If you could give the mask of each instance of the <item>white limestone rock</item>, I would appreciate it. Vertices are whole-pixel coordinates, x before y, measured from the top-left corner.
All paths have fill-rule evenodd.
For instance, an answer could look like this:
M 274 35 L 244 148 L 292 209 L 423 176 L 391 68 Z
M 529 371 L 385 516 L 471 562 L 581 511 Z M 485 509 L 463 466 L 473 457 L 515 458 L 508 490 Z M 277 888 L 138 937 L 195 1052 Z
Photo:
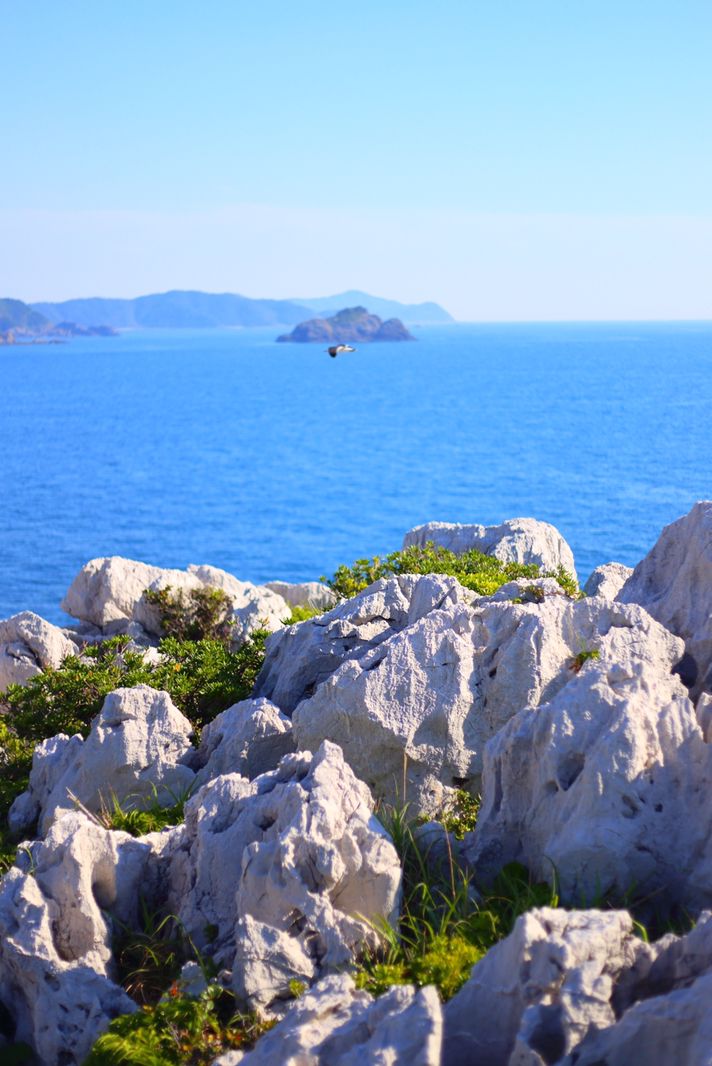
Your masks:
M 186 805 L 186 823 L 180 830 L 170 867 L 171 904 L 199 949 L 206 946 L 206 927 L 217 933 L 209 949 L 220 965 L 231 966 L 237 951 L 241 965 L 235 965 L 236 991 L 248 1002 L 267 1008 L 260 985 L 265 969 L 298 964 L 298 972 L 309 970 L 305 960 L 311 960 L 314 977 L 347 965 L 364 945 L 376 942 L 372 922 L 397 916 L 400 888 L 400 863 L 391 842 L 371 813 L 372 801 L 366 786 L 357 780 L 336 746 L 325 742 L 314 756 L 307 752 L 284 756 L 277 769 L 250 782 L 236 774 L 220 776 L 202 788 Z M 255 927 L 269 950 L 261 955 L 249 946 Z M 269 940 L 264 926 L 297 941 L 298 948 L 291 950 L 277 934 Z M 269 996 L 287 993 L 288 977 L 283 987 L 272 988 Z
M 217 1059 L 213 1066 L 304 1066 L 400 1066 L 440 1066 L 442 1038 L 442 1010 L 436 990 L 432 986 L 417 991 L 409 985 L 396 986 L 375 1001 L 367 992 L 356 990 L 353 980 L 346 974 L 328 976 L 297 1000 L 278 1024 L 260 1038 L 254 1049 L 237 1058 L 233 1052 Z
M 704 741 L 693 706 L 679 678 L 671 672 L 683 644 L 634 605 L 609 604 L 596 598 L 580 604 L 600 605 L 614 623 L 608 632 L 601 632 L 597 641 L 598 659 L 589 659 L 550 700 L 521 711 L 489 742 L 485 750 L 482 805 L 474 833 L 466 838 L 465 855 L 481 877 L 491 876 L 509 861 L 521 861 L 537 879 L 551 879 L 555 870 L 562 898 L 578 903 L 611 894 L 623 897 L 633 885 L 640 896 L 652 896 L 660 908 L 676 902 L 695 910 L 712 904 L 712 814 L 708 802 L 712 781 L 712 750 Z
M 531 518 L 516 518 L 495 526 L 471 525 L 439 522 L 431 522 L 415 527 L 406 533 L 402 545 L 404 549 L 413 545 L 422 546 L 431 541 L 435 544 L 459 554 L 472 549 L 494 556 L 504 563 L 513 562 L 538 565 L 546 570 L 557 570 L 560 566 L 576 577 L 574 558 L 571 549 L 554 525 Z
M 691 932 L 682 937 L 668 936 L 651 947 L 657 956 L 643 982 L 632 989 L 638 1001 L 628 1007 L 631 997 L 630 990 L 624 1003 L 617 1002 L 616 1018 L 602 1030 L 592 1026 L 574 1050 L 562 1060 L 561 1066 L 594 1066 L 603 1062 L 610 1066 L 629 1066 L 633 1063 L 644 1063 L 648 1066 L 708 1066 L 712 1059 L 712 1017 L 708 1008 L 712 991 L 712 915 L 705 913 Z
M 136 607 L 143 595 L 144 590 L 163 575 L 171 574 L 175 583 L 179 583 L 186 575 L 182 570 L 168 571 L 140 562 L 114 556 L 94 559 L 84 565 L 74 579 L 61 605 L 64 610 L 73 617 L 92 624 L 103 630 L 110 623 L 133 618 Z
M 595 568 L 584 585 L 583 590 L 587 596 L 600 596 L 609 600 L 614 600 L 626 582 L 633 573 L 633 569 L 617 562 L 611 562 Z
M 233 603 L 234 643 L 239 643 L 258 628 L 279 629 L 291 612 L 285 600 L 271 589 L 241 581 L 224 571 L 214 567 L 190 565 L 187 570 L 165 569 L 116 556 L 92 560 L 83 567 L 72 583 L 62 604 L 63 609 L 72 616 L 113 634 L 126 631 L 128 623 L 139 624 L 146 633 L 158 637 L 161 633 L 159 610 L 148 603 L 143 594 L 146 589 L 160 590 L 169 587 L 176 592 L 188 593 L 192 590 L 208 587 L 223 589 Z
M 565 911 L 542 907 L 521 915 L 509 937 L 495 945 L 473 969 L 470 979 L 445 1007 L 444 1066 L 541 1066 L 559 1061 L 591 1031 L 613 1025 L 619 1012 L 633 999 L 649 972 L 657 951 L 634 935 L 632 918 L 626 911 Z
M 24 611 L 0 622 L 0 693 L 4 692 L 10 684 L 22 684 L 49 667 L 58 668 L 66 657 L 77 653 L 77 647 L 60 628 L 51 624 L 32 612 Z
M 286 601 L 290 608 L 299 607 L 307 607 L 319 610 L 328 610 L 336 604 L 337 598 L 333 591 L 321 582 L 315 581 L 300 583 L 290 583 L 283 581 L 271 581 L 266 583 L 264 587 L 278 594 Z
M 175 707 L 167 693 L 142 685 L 132 688 L 118 689 L 107 696 L 86 740 L 61 736 L 39 745 L 34 754 L 28 792 L 14 802 L 8 820 L 15 833 L 24 832 L 39 816 L 39 831 L 44 834 L 58 815 L 75 807 L 75 798 L 89 811 L 96 813 L 104 807 L 111 809 L 114 795 L 122 805 L 141 807 L 156 802 L 169 806 L 193 784 L 194 772 L 183 762 L 191 750 L 192 725 Z
M 461 788 L 479 792 L 485 744 L 522 708 L 546 702 L 575 678 L 573 667 L 582 648 L 595 648 L 609 633 L 612 655 L 625 646 L 629 659 L 637 654 L 638 628 L 644 650 L 646 633 L 653 625 L 657 636 L 651 655 L 677 656 L 681 643 L 657 625 L 640 608 L 612 605 L 599 598 L 575 602 L 562 595 L 555 582 L 556 593 L 520 603 L 479 598 L 470 606 L 462 602 L 437 607 L 355 660 L 348 660 L 319 685 L 313 695 L 298 705 L 292 719 L 298 748 L 313 749 L 326 737 L 341 745 L 347 762 L 378 798 L 393 804 L 407 799 L 413 813 L 430 814 L 445 802 L 449 790 Z M 616 636 L 633 632 L 631 639 Z
M 282 714 L 276 706 L 264 698 L 241 701 L 220 714 L 203 729 L 196 762 L 202 767 L 196 775 L 196 788 L 221 774 L 238 773 L 249 779 L 276 768 L 282 756 L 295 749 L 291 721 Z
M 469 602 L 475 597 L 453 578 L 442 575 L 401 575 L 397 577 L 380 579 L 354 597 L 338 605 L 326 614 L 286 628 L 267 639 L 265 664 L 256 680 L 255 695 L 269 698 L 286 714 L 290 714 L 301 700 L 307 697 L 346 660 L 356 660 L 428 612 L 447 603 Z
M 682 664 L 681 675 L 691 689 L 694 699 L 704 690 L 712 691 L 712 501 L 702 501 L 695 504 L 689 513 L 664 528 L 657 542 L 648 554 L 638 565 L 618 595 L 619 602 L 640 604 L 659 622 L 686 642 L 686 663 Z
M 104 910 L 131 921 L 135 910 L 151 848 L 123 834 L 105 831 L 77 812 L 55 824 L 46 842 L 33 845 L 34 874 L 13 867 L 0 881 L 0 1000 L 15 1027 L 14 1040 L 29 1043 L 42 1066 L 78 1066 L 113 1018 L 136 1010 L 136 1005 L 111 979 L 110 929 Z

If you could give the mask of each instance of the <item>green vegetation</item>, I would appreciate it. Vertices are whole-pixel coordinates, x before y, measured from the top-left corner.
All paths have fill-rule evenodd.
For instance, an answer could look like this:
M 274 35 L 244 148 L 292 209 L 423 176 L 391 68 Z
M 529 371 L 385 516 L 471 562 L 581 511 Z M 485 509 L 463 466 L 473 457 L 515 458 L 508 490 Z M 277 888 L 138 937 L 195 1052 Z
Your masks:
M 479 795 L 475 797 L 463 790 L 458 790 L 450 804 L 436 818 L 449 833 L 453 833 L 458 840 L 462 840 L 465 834 L 474 830 L 480 807 L 481 799 Z
M 176 705 L 195 726 L 196 732 L 223 710 L 250 695 L 264 658 L 265 631 L 258 631 L 234 652 L 219 640 L 181 641 L 168 636 L 160 642 L 161 661 L 156 664 L 146 662 L 141 653 L 128 650 L 129 637 L 117 637 L 87 648 L 81 656 L 69 656 L 58 669 L 47 669 L 22 686 L 12 685 L 2 697 L 5 713 L 0 718 L 0 869 L 14 857 L 10 838 L 3 826 L 12 801 L 26 789 L 35 745 L 42 740 L 58 733 L 87 735 L 92 720 L 100 710 L 106 695 L 118 688 L 143 684 L 168 692 Z M 140 820 L 136 811 L 126 817 L 137 827 Z
M 184 819 L 184 808 L 190 793 L 180 797 L 174 797 L 175 803 L 170 806 L 162 806 L 158 801 L 158 795 L 154 785 L 154 799 L 148 808 L 140 809 L 132 807 L 130 798 L 122 805 L 116 796 L 112 794 L 112 802 L 99 813 L 99 820 L 108 829 L 124 831 L 135 837 L 139 837 L 181 823 Z
M 212 640 L 229 645 L 234 627 L 231 598 L 221 589 L 207 586 L 190 590 L 186 593 L 180 589 L 174 592 L 170 585 L 160 589 L 146 589 L 143 594 L 146 601 L 157 609 L 163 635 L 181 641 Z
M 403 867 L 403 903 L 401 916 L 396 931 L 384 922 L 379 928 L 381 949 L 364 959 L 356 978 L 358 986 L 378 996 L 394 984 L 413 983 L 418 986 L 436 984 L 444 1001 L 451 998 L 468 979 L 472 966 L 498 941 L 509 934 L 518 916 L 533 907 L 558 905 L 557 891 L 547 884 L 533 884 L 525 868 L 513 863 L 504 869 L 486 894 L 480 898 L 467 874 L 456 866 L 451 855 L 444 870 L 441 863 L 431 861 L 415 838 L 405 807 L 383 819 L 398 851 Z M 468 828 L 473 820 L 473 811 L 469 809 L 467 815 Z
M 587 648 L 582 644 L 581 649 L 575 657 L 571 661 L 569 665 L 571 670 L 577 674 L 582 668 L 587 661 L 600 659 L 600 651 L 595 648 Z
M 290 616 L 285 621 L 285 625 L 293 625 L 319 616 L 324 613 L 324 609 L 314 607 L 306 605 L 297 605 L 292 608 Z
M 143 1008 L 135 1014 L 121 1016 L 111 1023 L 108 1030 L 95 1044 L 83 1066 L 207 1066 L 219 1053 L 234 1049 L 248 1049 L 273 1023 L 261 1021 L 255 1016 L 236 1013 L 233 995 L 213 982 L 196 998 L 187 997 L 181 991 L 179 983 L 172 985 L 166 996 L 153 1006 Z
M 452 575 L 463 585 L 482 595 L 491 595 L 506 582 L 520 578 L 554 577 L 569 597 L 578 598 L 581 594 L 575 579 L 562 568 L 556 571 L 543 571 L 536 564 L 503 563 L 493 556 L 486 555 L 474 549 L 458 554 L 429 542 L 423 547 L 415 546 L 380 557 L 358 560 L 351 566 L 340 565 L 331 579 L 321 578 L 341 598 L 352 597 L 379 578 L 408 573 L 421 574 L 437 573 Z

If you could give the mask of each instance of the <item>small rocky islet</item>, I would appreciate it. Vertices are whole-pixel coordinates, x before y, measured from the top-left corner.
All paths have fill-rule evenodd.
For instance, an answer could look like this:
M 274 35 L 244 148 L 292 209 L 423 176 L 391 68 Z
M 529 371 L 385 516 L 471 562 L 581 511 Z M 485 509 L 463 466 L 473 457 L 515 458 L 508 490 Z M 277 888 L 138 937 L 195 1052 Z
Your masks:
M 144 1061 L 255 1066 L 380 1063 L 504 1066 L 703 1066 L 712 1054 L 712 614 L 712 502 L 701 502 L 668 527 L 635 570 L 613 563 L 598 568 L 579 591 L 572 552 L 554 526 L 522 518 L 493 527 L 431 523 L 407 532 L 401 552 L 339 569 L 330 583 L 252 585 L 209 565 L 167 570 L 116 557 L 90 561 L 76 576 L 62 605 L 77 625 L 61 629 L 26 611 L 0 623 L 0 674 L 4 815 L 18 848 L 0 882 L 0 1060 L 58 1066 Z M 65 731 L 41 726 L 74 721 Z
M 329 317 L 318 317 L 301 322 L 289 333 L 277 337 L 278 342 L 341 344 L 358 344 L 378 342 L 412 341 L 416 339 L 398 318 L 391 318 L 384 321 L 378 315 L 370 313 L 365 307 L 359 306 L 344 309 Z

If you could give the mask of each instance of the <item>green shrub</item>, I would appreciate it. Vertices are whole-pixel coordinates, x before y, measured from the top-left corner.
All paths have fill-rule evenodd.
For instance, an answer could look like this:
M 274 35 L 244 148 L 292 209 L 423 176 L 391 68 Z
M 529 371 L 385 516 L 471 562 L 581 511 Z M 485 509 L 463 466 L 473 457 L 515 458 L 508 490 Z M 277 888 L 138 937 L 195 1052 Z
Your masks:
M 562 568 L 556 571 L 543 571 L 536 564 L 506 563 L 474 549 L 458 554 L 429 542 L 424 546 L 415 546 L 380 557 L 358 560 L 351 566 L 340 565 L 331 579 L 321 578 L 340 598 L 350 598 L 381 577 L 410 573 L 419 574 L 440 573 L 454 576 L 465 586 L 482 595 L 492 595 L 502 585 L 511 580 L 522 578 L 554 577 L 569 596 L 577 597 L 581 594 L 575 579 Z
M 170 585 L 160 589 L 146 589 L 143 595 L 145 600 L 158 610 L 162 634 L 166 637 L 172 637 L 180 641 L 193 641 L 206 640 L 217 641 L 229 645 L 233 634 L 234 622 L 231 599 L 223 589 L 212 587 L 204 587 L 188 590 L 173 590 Z
M 185 997 L 177 983 L 155 1006 L 145 1007 L 135 1014 L 125 1015 L 112 1021 L 107 1032 L 98 1039 L 83 1066 L 197 1066 L 206 1066 L 224 1051 L 250 1048 L 261 1034 L 275 1023 L 262 1021 L 256 1017 L 236 1013 L 233 995 L 217 984 L 212 984 L 197 998 Z
M 453 799 L 437 816 L 437 820 L 441 823 L 448 832 L 453 833 L 458 840 L 462 839 L 466 833 L 473 831 L 475 828 L 481 800 L 480 796 L 475 797 L 463 790 L 458 790 Z
M 118 688 L 144 684 L 167 691 L 177 706 L 196 727 L 196 732 L 219 713 L 236 702 L 249 697 L 264 659 L 265 631 L 255 633 L 234 652 L 218 640 L 180 641 L 169 636 L 158 645 L 163 659 L 157 664 L 147 663 L 140 653 L 127 650 L 129 637 L 117 637 L 87 648 L 82 656 L 69 656 L 58 669 L 47 669 L 23 685 L 11 685 L 3 697 L 6 712 L 0 719 L 0 825 L 4 823 L 8 810 L 16 796 L 26 789 L 34 747 L 42 740 L 58 733 L 87 735 L 92 720 L 100 710 L 106 695 Z

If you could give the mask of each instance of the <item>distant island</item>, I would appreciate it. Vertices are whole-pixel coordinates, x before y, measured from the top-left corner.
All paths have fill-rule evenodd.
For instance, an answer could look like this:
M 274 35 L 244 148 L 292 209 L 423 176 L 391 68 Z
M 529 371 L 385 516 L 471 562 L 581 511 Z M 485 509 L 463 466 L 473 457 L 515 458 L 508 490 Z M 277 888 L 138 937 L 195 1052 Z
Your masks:
M 0 345 L 46 343 L 58 342 L 64 339 L 87 336 L 111 336 L 116 333 L 112 328 L 105 326 L 84 326 L 68 320 L 52 321 L 45 315 L 19 300 L 8 298 L 0 298 Z
M 342 344 L 363 343 L 382 341 L 411 341 L 416 340 L 397 317 L 383 321 L 378 315 L 370 313 L 365 307 L 357 306 L 339 311 L 336 315 L 326 318 L 313 318 L 299 323 L 291 333 L 279 336 L 276 341 L 282 342 Z
M 397 318 L 407 325 L 446 324 L 454 321 L 447 311 L 433 303 L 410 305 L 371 296 L 359 291 L 352 291 L 333 296 L 295 300 L 254 299 L 231 293 L 215 294 L 194 291 L 171 291 L 166 293 L 141 296 L 134 299 L 94 298 L 70 300 L 58 303 L 37 302 L 29 306 L 52 322 L 68 321 L 85 327 L 142 328 L 218 328 L 233 327 L 294 326 L 312 317 L 324 318 L 343 308 L 362 306 L 384 319 Z

